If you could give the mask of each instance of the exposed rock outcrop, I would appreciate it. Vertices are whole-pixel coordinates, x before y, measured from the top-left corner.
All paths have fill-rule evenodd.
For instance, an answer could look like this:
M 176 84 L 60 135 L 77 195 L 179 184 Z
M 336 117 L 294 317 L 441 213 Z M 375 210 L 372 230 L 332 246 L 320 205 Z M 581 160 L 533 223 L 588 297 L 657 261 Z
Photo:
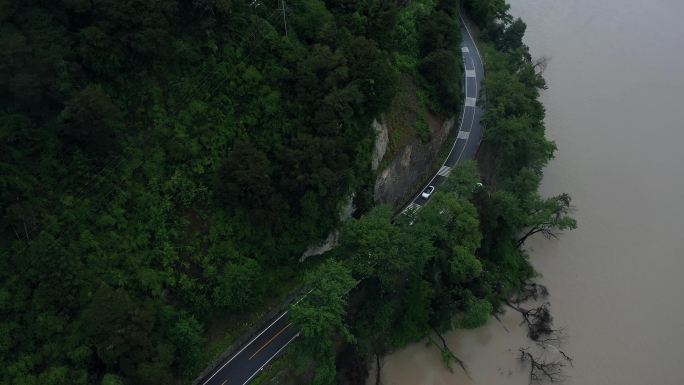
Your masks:
M 387 125 L 385 123 L 381 123 L 374 119 L 372 126 L 375 130 L 376 134 L 376 138 L 375 145 L 373 150 L 371 162 L 373 171 L 377 170 L 377 169 L 387 150 L 389 142 L 388 129 Z
M 318 244 L 310 245 L 303 253 L 300 257 L 299 261 L 302 262 L 308 257 L 322 254 L 334 248 L 337 244 L 339 236 L 339 231 L 336 230 L 331 232 L 325 240 Z M 355 194 L 351 193 L 347 198 L 339 213 L 340 219 L 343 222 L 347 221 L 352 215 L 355 209 L 354 204 L 353 205 Z
M 421 184 L 425 183 L 425 179 L 434 172 L 439 160 L 441 151 L 454 125 L 454 118 L 443 122 L 432 116 L 426 116 L 431 132 L 431 139 L 424 143 L 418 138 L 411 139 L 378 175 L 375 182 L 374 191 L 374 199 L 377 204 L 386 203 L 396 208 L 405 202 L 422 187 Z M 379 147 L 376 141 L 376 148 Z

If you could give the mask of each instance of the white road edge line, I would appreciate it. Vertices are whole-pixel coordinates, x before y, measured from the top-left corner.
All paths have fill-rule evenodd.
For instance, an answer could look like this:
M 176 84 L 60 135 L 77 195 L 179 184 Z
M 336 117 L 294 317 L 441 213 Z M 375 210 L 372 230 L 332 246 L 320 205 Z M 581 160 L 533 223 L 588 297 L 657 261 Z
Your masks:
M 461 20 L 465 29 L 468 34 L 470 38 L 473 43 L 473 45 L 475 48 L 477 54 L 480 59 L 480 62 L 482 62 L 482 58 L 480 54 L 479 50 L 476 44 L 474 39 L 471 34 L 467 25 L 460 12 L 459 13 L 459 17 Z M 483 65 L 484 67 L 484 62 Z
M 283 346 L 272 356 L 258 369 L 242 384 L 245 385 L 251 381 L 258 373 L 262 371 L 265 366 L 272 360 L 286 347 L 295 339 L 300 335 L 300 332 L 296 334 Z
M 464 102 L 463 111 L 461 116 L 462 118 L 465 116 L 465 112 L 467 107 L 465 102 L 465 98 L 467 98 L 468 92 L 468 86 L 467 77 L 464 82 L 465 83 L 464 92 Z M 444 161 L 443 165 L 446 165 L 446 163 L 450 157 L 456 145 L 456 141 L 455 141 L 450 150 L 450 151 Z M 464 121 L 462 120 L 461 120 L 459 128 L 459 132 L 463 129 L 463 125 Z M 465 65 L 466 59 L 465 54 L 464 56 L 463 54 L 463 59 Z M 477 96 L 477 91 L 475 96 L 476 98 Z
M 481 63 L 481 57 L 479 51 L 475 42 L 465 22 L 459 13 L 464 28 L 468 34 L 477 52 L 478 57 Z M 428 182 L 420 191 L 418 194 L 411 199 L 411 204 L 419 197 L 423 190 L 429 186 L 431 182 L 435 179 L 436 175 L 435 174 Z M 446 165 L 446 161 L 447 162 L 456 146 L 458 140 L 456 140 L 453 145 L 444 161 L 443 165 Z M 465 76 L 465 85 L 464 94 L 467 99 L 468 95 L 468 87 L 467 76 Z M 478 99 L 478 85 L 476 80 L 475 83 L 475 98 Z M 455 168 L 462 155 L 465 150 L 465 145 L 459 156 L 457 160 L 454 165 Z M 467 107 L 464 98 L 464 105 L 462 115 L 463 118 L 465 115 L 465 111 Z M 466 51 L 462 51 L 463 55 L 463 60 L 465 64 L 466 61 Z M 459 132 L 462 130 L 464 121 L 462 119 L 459 128 Z M 474 70 L 476 71 L 474 60 L 470 58 Z M 472 124 L 474 121 L 474 112 L 473 117 L 471 121 L 471 131 L 472 129 Z M 467 138 L 466 140 L 466 146 L 467 144 Z M 477 76 L 475 79 L 477 80 Z
M 217 374 L 236 357 L 238 356 L 257 339 L 264 333 L 268 330 L 277 322 L 284 316 L 286 315 L 288 311 L 285 311 L 274 321 L 266 328 L 255 337 L 239 351 L 235 354 L 225 363 L 210 376 L 202 385 L 205 385 Z
M 470 32 L 465 21 L 459 12 L 459 16 L 468 35 L 473 43 L 475 50 L 480 61 L 483 65 L 482 60 L 480 53 L 475 41 Z M 470 137 L 467 137 L 464 146 L 455 163 L 455 166 L 459 162 L 467 146 Z M 476 80 L 475 82 L 475 91 L 476 99 L 479 95 L 479 86 Z M 471 60 L 471 64 L 475 70 L 475 64 L 473 58 L 469 57 Z M 473 116 L 471 122 L 471 132 L 472 130 L 472 125 L 474 122 L 475 115 L 473 112 Z M 467 94 L 467 87 L 466 89 L 466 96 Z M 467 86 L 467 80 L 466 82 L 466 88 Z M 465 56 L 464 59 L 465 62 Z

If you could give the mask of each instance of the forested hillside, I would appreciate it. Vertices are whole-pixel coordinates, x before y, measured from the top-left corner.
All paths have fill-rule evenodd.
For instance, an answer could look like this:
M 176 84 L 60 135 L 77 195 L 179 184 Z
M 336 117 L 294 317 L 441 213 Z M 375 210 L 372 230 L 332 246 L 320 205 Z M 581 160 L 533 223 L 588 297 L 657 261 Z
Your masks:
M 333 0 L 261 1 L 199 0 L 110 0 L 14 1 L 0 1 L 0 243 L 0 382 L 11 384 L 158 384 L 191 379 L 206 362 L 203 352 L 207 322 L 218 315 L 248 313 L 299 275 L 298 257 L 305 248 L 339 225 L 338 212 L 346 196 L 357 191 L 358 207 L 370 206 L 370 156 L 375 134 L 369 124 L 391 103 L 399 74 L 409 75 L 425 95 L 425 105 L 438 114 L 451 115 L 459 109 L 461 70 L 455 0 L 400 2 L 372 0 L 355 3 Z

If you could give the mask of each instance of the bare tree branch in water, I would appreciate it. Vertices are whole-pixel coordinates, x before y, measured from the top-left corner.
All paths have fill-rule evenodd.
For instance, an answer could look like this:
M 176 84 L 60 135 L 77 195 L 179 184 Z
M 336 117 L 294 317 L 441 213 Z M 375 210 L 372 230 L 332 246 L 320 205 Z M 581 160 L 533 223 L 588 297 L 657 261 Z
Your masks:
M 551 345 L 555 347 L 561 346 L 566 340 L 567 336 L 564 329 L 560 328 L 561 329 L 555 329 L 550 333 L 546 335 L 540 336 L 538 338 L 535 342 L 536 342 L 538 346 L 544 348 L 544 346 Z
M 563 352 L 558 349 L 559 354 L 558 358 L 550 359 L 546 358 L 543 356 L 536 356 L 529 352 L 529 348 L 519 348 L 520 355 L 519 358 L 523 364 L 529 363 L 530 367 L 529 378 L 530 385 L 537 384 L 541 384 L 545 382 L 556 383 L 564 380 L 568 377 L 563 372 L 563 368 L 569 364 L 572 365 L 572 360 Z
M 512 302 L 518 304 L 532 300 L 536 301 L 547 298 L 549 294 L 548 289 L 543 285 L 531 281 L 525 283 L 521 288 L 511 299 Z
M 523 319 L 521 324 L 527 324 L 528 333 L 528 337 L 534 341 L 538 341 L 539 339 L 550 335 L 559 331 L 552 327 L 553 319 L 550 312 L 550 304 L 546 302 L 537 307 L 529 309 L 524 308 L 507 300 L 506 304 L 511 308 L 519 312 Z
M 498 312 L 496 312 L 492 314 L 493 316 L 499 323 L 508 334 L 510 331 L 505 325 L 502 321 L 500 317 Z
M 520 313 L 523 319 L 521 324 L 526 324 L 528 331 L 528 337 L 534 341 L 538 341 L 542 338 L 548 338 L 553 335 L 558 335 L 558 330 L 553 328 L 553 318 L 550 311 L 550 302 L 545 302 L 538 306 L 530 309 L 522 307 L 520 304 L 531 300 L 536 301 L 547 298 L 548 294 L 547 288 L 543 285 L 532 282 L 527 282 L 511 299 L 505 302 L 509 307 Z
M 383 365 L 382 358 L 382 356 L 378 353 L 375 354 L 376 362 L 376 385 L 381 385 L 381 369 Z
M 543 74 L 547 67 L 549 62 L 551 61 L 551 58 L 546 56 L 542 56 L 538 58 L 533 59 L 531 63 L 535 70 L 538 74 Z
M 545 302 L 535 307 L 527 309 L 520 304 L 527 301 L 539 301 L 548 297 L 548 291 L 545 286 L 532 282 L 527 282 L 512 299 L 505 302 L 508 306 L 521 314 L 522 318 L 521 324 L 526 324 L 528 331 L 528 337 L 533 340 L 541 351 L 541 355 L 536 355 L 531 352 L 529 347 L 519 349 L 520 354 L 519 358 L 522 363 L 529 363 L 530 367 L 529 378 L 531 384 L 540 384 L 544 382 L 561 382 L 567 377 L 563 373 L 563 368 L 568 365 L 572 366 L 573 359 L 560 348 L 566 338 L 566 334 L 563 328 L 554 328 L 549 302 Z
M 440 338 L 442 346 L 439 348 L 442 354 L 443 359 L 448 369 L 453 372 L 451 365 L 452 360 L 456 362 L 462 369 L 466 375 L 470 378 L 470 376 L 464 362 L 454 354 L 448 346 L 446 341 L 444 337 L 435 329 L 433 329 L 434 333 Z M 431 342 L 436 345 L 439 346 L 432 338 L 432 336 L 428 336 Z

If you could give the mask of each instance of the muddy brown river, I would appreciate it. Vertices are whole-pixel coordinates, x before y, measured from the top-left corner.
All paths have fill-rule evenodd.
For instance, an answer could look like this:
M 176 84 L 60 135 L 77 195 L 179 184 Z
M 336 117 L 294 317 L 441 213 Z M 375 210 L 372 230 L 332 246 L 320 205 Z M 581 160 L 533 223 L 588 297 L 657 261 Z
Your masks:
M 567 369 L 567 384 L 584 385 L 681 385 L 684 381 L 684 0 L 510 0 L 513 15 L 522 17 L 528 24 L 526 40 L 534 57 L 545 56 L 551 58 L 545 74 L 549 87 L 542 98 L 547 110 L 547 132 L 558 145 L 557 157 L 546 170 L 541 192 L 546 196 L 568 191 L 577 207 L 578 230 L 562 235 L 559 240 L 533 239 L 529 245 L 533 262 L 543 276 L 541 281 L 549 287 L 556 325 L 566 327 L 568 338 L 564 349 L 574 357 L 574 367 Z M 471 379 L 455 368 L 453 374 L 446 370 L 436 349 L 417 343 L 386 357 L 382 371 L 384 385 L 431 385 L 454 384 L 506 385 L 527 384 L 529 380 L 516 358 L 517 348 L 531 345 L 518 325 L 519 316 L 508 313 L 502 324 L 493 321 L 478 330 L 452 332 L 446 336 L 453 350 L 468 366 Z

